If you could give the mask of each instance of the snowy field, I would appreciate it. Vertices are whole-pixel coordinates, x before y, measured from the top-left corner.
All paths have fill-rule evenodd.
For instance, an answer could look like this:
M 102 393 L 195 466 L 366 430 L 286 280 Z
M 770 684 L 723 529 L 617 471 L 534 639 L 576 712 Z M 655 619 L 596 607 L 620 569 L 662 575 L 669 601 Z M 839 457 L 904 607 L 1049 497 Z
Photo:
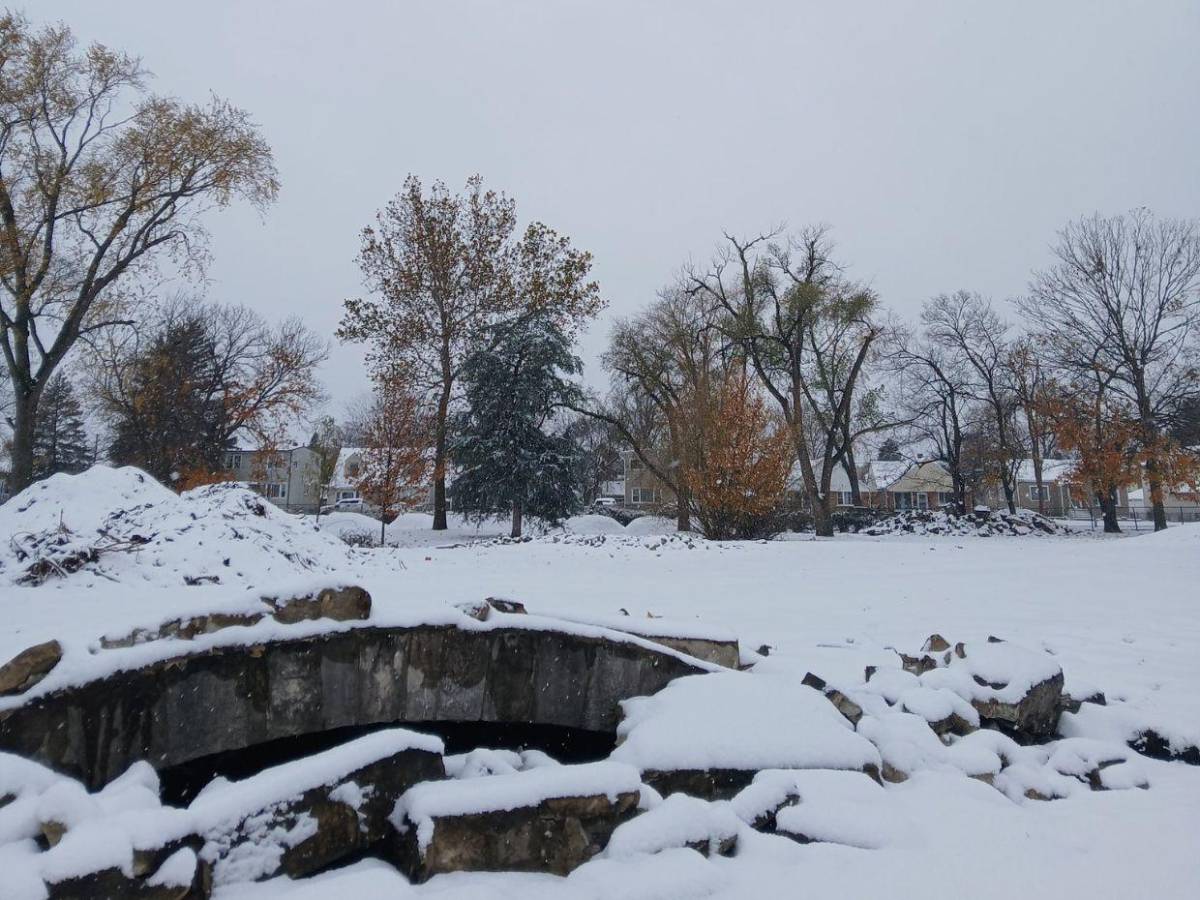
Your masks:
M 652 523 L 628 531 L 591 518 L 523 543 L 478 540 L 505 533 L 503 522 L 482 532 L 462 523 L 451 534 L 432 535 L 409 516 L 388 533 L 400 545 L 379 550 L 346 549 L 331 533 L 354 524 L 345 514 L 325 518 L 322 532 L 300 521 L 304 541 L 295 548 L 307 563 L 294 573 L 333 572 L 370 590 L 373 620 L 436 615 L 437 608 L 491 596 L 519 599 L 532 611 L 573 617 L 671 616 L 732 630 L 746 649 L 772 648 L 755 673 L 801 676 L 811 670 L 829 681 L 861 682 L 865 665 L 896 665 L 892 648 L 915 650 L 934 631 L 954 641 L 983 642 L 990 635 L 1047 652 L 1064 668 L 1067 690 L 1104 690 L 1110 706 L 1194 741 L 1200 731 L 1200 526 L 1172 527 L 1166 534 L 1107 539 L 1086 533 L 1018 538 L 840 536 L 832 539 L 713 544 Z M 220 889 L 219 899 L 355 897 L 925 897 L 952 891 L 957 897 L 1102 898 L 1200 896 L 1200 767 L 1140 759 L 1150 789 L 1086 792 L 1055 802 L 1014 802 L 994 788 L 960 774 L 930 770 L 880 791 L 881 801 L 861 806 L 856 815 L 870 822 L 868 848 L 828 843 L 802 845 L 766 834 L 743 842 L 734 858 L 706 858 L 685 848 L 595 860 L 565 878 L 522 874 L 457 874 L 410 887 L 393 869 L 371 860 L 297 884 L 281 879 Z M 103 573 L 87 569 L 37 587 L 14 585 L 20 565 L 11 548 L 4 551 L 0 579 L 0 660 L 42 640 L 59 638 L 68 652 L 63 663 L 85 657 L 101 635 L 152 624 L 191 610 L 238 606 L 246 596 L 277 587 L 287 567 L 238 561 L 238 540 L 203 536 L 209 533 L 184 521 L 181 538 L 102 558 Z M 78 532 L 92 514 L 81 497 L 65 509 L 43 502 L 45 524 L 61 513 L 65 524 Z M 17 530 L 31 531 L 34 510 L 0 509 L 0 522 L 17 542 Z M 299 521 L 271 513 L 262 529 L 285 543 Z M 97 510 L 131 488 L 115 481 L 92 495 Z M 221 572 L 221 583 L 184 584 L 184 578 Z M 226 495 L 211 510 L 214 536 Z

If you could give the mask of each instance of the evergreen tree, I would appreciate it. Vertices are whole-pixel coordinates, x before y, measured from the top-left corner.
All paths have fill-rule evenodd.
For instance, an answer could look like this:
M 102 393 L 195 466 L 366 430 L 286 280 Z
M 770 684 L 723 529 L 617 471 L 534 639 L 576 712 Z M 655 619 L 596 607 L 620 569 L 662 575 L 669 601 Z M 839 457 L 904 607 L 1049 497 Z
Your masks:
M 508 326 L 489 343 L 491 348 L 470 354 L 463 370 L 466 409 L 454 417 L 451 456 L 458 469 L 450 494 L 456 509 L 481 516 L 511 511 L 513 537 L 520 537 L 524 515 L 538 516 L 554 523 L 582 508 L 578 490 L 582 452 L 563 427 L 554 428 L 554 414 L 564 403 L 578 401 L 578 388 L 567 379 L 581 371 L 581 361 L 572 354 L 569 337 L 549 316 L 537 315 Z
M 120 392 L 112 392 L 108 402 L 113 435 L 110 451 L 114 463 L 138 466 L 166 484 L 191 478 L 192 473 L 218 471 L 224 451 L 233 444 L 229 439 L 214 342 L 199 318 L 190 318 L 170 324 L 143 353 L 131 360 Z
M 75 395 L 73 386 L 65 375 L 57 373 L 48 382 L 40 402 L 34 432 L 34 479 L 39 480 L 59 472 L 79 473 L 87 468 L 91 460 L 89 444 L 85 431 L 81 406 Z

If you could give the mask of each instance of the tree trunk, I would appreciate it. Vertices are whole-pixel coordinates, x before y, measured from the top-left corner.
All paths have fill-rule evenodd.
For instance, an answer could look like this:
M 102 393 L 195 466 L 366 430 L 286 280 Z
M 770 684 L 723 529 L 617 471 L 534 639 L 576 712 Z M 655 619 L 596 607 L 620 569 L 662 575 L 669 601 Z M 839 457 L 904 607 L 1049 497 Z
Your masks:
M 383 509 L 381 507 L 380 514 L 380 521 L 381 531 L 380 546 L 381 548 L 386 546 L 386 517 Z
M 1157 458 L 1150 456 L 1146 462 L 1146 475 L 1151 498 L 1154 527 L 1155 532 L 1167 529 L 1167 520 L 1163 498 L 1163 485 Z
M 850 483 L 852 503 L 853 507 L 859 507 L 863 506 L 861 495 L 861 489 L 855 462 L 852 445 L 848 445 L 844 454 L 842 464 Z
M 435 432 L 435 440 L 433 516 L 432 530 L 447 530 L 446 486 L 445 473 L 446 469 L 448 414 L 450 394 L 450 386 L 448 382 L 443 384 L 436 409 Z
M 677 494 L 677 504 L 676 517 L 677 531 L 682 532 L 691 532 L 690 511 L 690 499 L 684 494 Z
M 1006 503 L 1010 513 L 1015 515 L 1016 511 L 1015 492 L 1010 473 L 1006 462 L 1005 467 L 1002 473 L 1002 485 Z
M 510 535 L 513 539 L 522 537 L 523 507 L 520 501 L 514 501 L 512 505 L 512 522 Z
M 1110 488 L 1106 491 L 1097 494 L 1101 506 L 1103 517 L 1103 532 L 1108 533 L 1122 533 L 1117 518 L 1117 489 Z
M 828 498 L 812 496 L 811 501 L 815 536 L 834 537 L 833 519 L 828 509 Z
M 37 394 L 24 392 L 14 385 L 14 399 L 13 432 L 10 451 L 10 461 L 11 465 L 8 481 L 10 495 L 14 495 L 32 483 L 33 477 L 33 463 L 37 400 Z

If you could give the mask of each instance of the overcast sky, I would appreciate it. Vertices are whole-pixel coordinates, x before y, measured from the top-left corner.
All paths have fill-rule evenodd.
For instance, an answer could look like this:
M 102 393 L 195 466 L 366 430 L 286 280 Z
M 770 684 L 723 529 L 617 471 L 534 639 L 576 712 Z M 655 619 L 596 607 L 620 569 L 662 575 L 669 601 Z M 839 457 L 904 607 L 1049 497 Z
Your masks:
M 1020 294 L 1058 228 L 1077 215 L 1146 205 L 1167 216 L 1200 216 L 1200 4 L 1197 0 L 1005 2 L 747 2 L 451 2 L 251 0 L 35 0 L 24 8 L 36 20 L 64 19 L 85 40 L 97 40 L 142 56 L 157 91 L 195 100 L 214 92 L 251 111 L 274 149 L 283 191 L 264 219 L 245 209 L 214 213 L 210 300 L 246 303 L 271 318 L 298 312 L 317 330 L 332 337 L 344 298 L 360 293 L 356 234 L 411 173 L 459 186 L 472 172 L 516 198 L 521 219 L 539 218 L 591 251 L 609 309 L 583 340 L 590 381 L 602 380 L 596 361 L 613 317 L 635 312 L 688 258 L 708 258 L 723 229 L 744 233 L 778 224 L 830 223 L 850 273 L 871 283 L 887 306 L 909 319 L 932 294 L 966 287 L 1002 300 Z M 360 348 L 336 346 L 323 378 L 337 402 L 365 388 Z

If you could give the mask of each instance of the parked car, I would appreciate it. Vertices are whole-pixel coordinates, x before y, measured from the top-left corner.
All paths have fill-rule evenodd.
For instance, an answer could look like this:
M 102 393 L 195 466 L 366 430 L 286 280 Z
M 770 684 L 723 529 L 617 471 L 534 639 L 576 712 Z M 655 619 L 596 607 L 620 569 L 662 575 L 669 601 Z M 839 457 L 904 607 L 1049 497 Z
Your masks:
M 617 500 L 612 497 L 599 497 L 594 502 L 595 506 L 609 507 L 617 505 Z
M 343 498 L 330 505 L 323 506 L 320 514 L 325 515 L 334 512 L 365 512 L 365 505 L 362 498 Z

